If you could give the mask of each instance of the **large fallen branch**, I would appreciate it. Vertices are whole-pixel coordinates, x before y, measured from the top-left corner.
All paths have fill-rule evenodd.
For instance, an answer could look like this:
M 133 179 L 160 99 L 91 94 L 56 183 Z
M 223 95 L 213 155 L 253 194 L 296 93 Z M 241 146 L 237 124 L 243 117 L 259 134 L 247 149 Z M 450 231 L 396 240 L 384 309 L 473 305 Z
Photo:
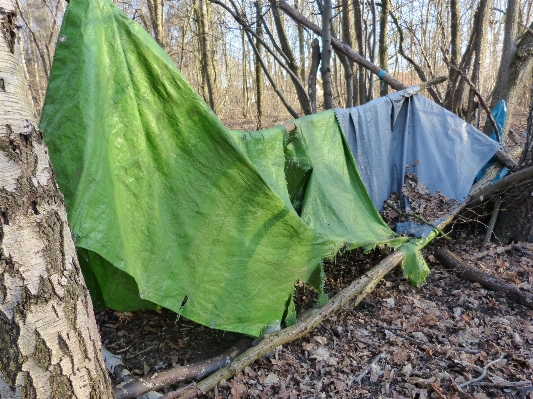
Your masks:
M 236 343 L 229 349 L 221 354 L 212 358 L 185 366 L 178 367 L 158 373 L 146 379 L 135 379 L 128 382 L 121 386 L 114 389 L 115 399 L 131 399 L 151 391 L 156 390 L 174 383 L 186 380 L 195 379 L 199 380 L 226 365 L 251 346 L 253 341 L 253 338 L 243 338 Z
M 498 292 L 504 293 L 508 298 L 517 303 L 533 309 L 533 294 L 521 290 L 512 284 L 503 281 L 466 264 L 459 259 L 447 249 L 439 249 L 435 254 L 436 258 L 447 268 L 452 269 L 460 277 L 480 284 L 485 288 Z
M 197 397 L 201 393 L 210 391 L 216 387 L 220 381 L 228 379 L 241 372 L 249 365 L 262 356 L 273 350 L 279 346 L 295 340 L 306 335 L 341 308 L 349 304 L 355 307 L 372 291 L 382 279 L 386 275 L 403 261 L 405 255 L 398 249 L 388 256 L 377 265 L 332 298 L 323 306 L 306 313 L 298 323 L 273 334 L 269 334 L 256 346 L 252 347 L 236 358 L 229 364 L 195 385 L 182 394 L 178 399 L 189 399 Z M 466 207 L 464 203 L 436 227 L 441 230 L 453 221 L 454 217 Z M 177 397 L 172 394 L 168 394 L 173 398 Z
M 196 387 L 201 392 L 208 392 L 215 388 L 221 380 L 226 380 L 241 372 L 249 365 L 262 356 L 280 346 L 306 335 L 335 312 L 351 302 L 356 306 L 372 291 L 385 275 L 402 262 L 404 256 L 401 251 L 395 251 L 376 266 L 353 283 L 348 287 L 341 291 L 323 306 L 308 314 L 306 318 L 294 325 L 273 334 L 266 335 L 264 339 L 256 346 L 249 349 L 234 360 L 227 366 L 221 369 L 205 379 L 197 383 Z M 196 397 L 198 392 L 189 390 L 185 392 L 179 399 L 190 399 Z
M 471 208 L 480 205 L 484 200 L 501 193 L 516 183 L 517 183 L 530 178 L 533 178 L 533 166 L 528 168 L 524 169 L 507 176 L 490 185 L 478 193 L 472 192 L 466 201 L 469 208 Z

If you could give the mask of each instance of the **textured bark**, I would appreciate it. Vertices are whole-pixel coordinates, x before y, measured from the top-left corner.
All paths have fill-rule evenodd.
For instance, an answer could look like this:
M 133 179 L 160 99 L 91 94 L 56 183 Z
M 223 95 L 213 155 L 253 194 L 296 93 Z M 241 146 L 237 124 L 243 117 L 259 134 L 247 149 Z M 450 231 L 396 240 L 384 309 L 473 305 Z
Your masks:
M 13 6 L 9 0 L 0 0 L 0 22 L 3 33 L 0 37 L 0 346 L 0 398 L 113 398 L 110 382 L 102 360 L 100 342 L 92 310 L 92 304 L 82 277 L 67 219 L 62 195 L 58 189 L 41 132 L 37 129 L 24 77 L 15 25 Z
M 529 183 L 524 184 L 509 191 L 506 197 L 506 204 L 495 230 L 496 234 L 508 240 L 533 242 L 533 182 L 529 181 Z M 528 135 L 519 164 L 522 172 L 529 170 L 533 167 L 533 85 L 530 101 L 530 107 L 528 121 Z
M 500 99 L 504 99 L 507 103 L 508 111 L 506 122 L 502 132 L 504 137 L 510 126 L 510 121 L 514 120 L 514 115 L 519 98 L 525 94 L 533 72 L 533 35 L 531 31 L 533 24 L 530 25 L 530 30 L 527 30 L 517 41 L 516 34 L 519 5 L 511 6 L 515 3 L 510 1 L 506 13 L 506 20 L 504 42 L 500 68 L 498 72 L 497 84 L 493 93 L 492 102 L 493 107 Z

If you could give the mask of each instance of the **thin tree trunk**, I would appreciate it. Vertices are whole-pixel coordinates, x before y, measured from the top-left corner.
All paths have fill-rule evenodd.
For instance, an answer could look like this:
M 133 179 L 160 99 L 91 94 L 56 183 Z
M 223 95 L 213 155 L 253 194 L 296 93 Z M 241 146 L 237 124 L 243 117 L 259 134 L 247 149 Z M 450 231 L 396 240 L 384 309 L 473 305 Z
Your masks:
M 512 63 L 514 62 L 517 49 L 517 34 L 518 26 L 517 21 L 519 17 L 519 2 L 516 0 L 509 0 L 508 3 L 505 16 L 504 37 L 502 51 L 496 84 L 492 94 L 491 108 L 494 108 L 501 99 L 509 100 L 509 87 L 512 83 L 510 83 Z M 485 134 L 489 134 L 493 131 L 490 127 L 486 126 L 484 130 Z M 503 133 L 507 130 L 504 126 Z
M 256 13 L 256 34 L 258 37 L 256 41 L 255 48 L 255 57 L 254 61 L 255 69 L 256 102 L 257 116 L 257 130 L 262 129 L 263 125 L 262 121 L 263 111 L 262 105 L 263 99 L 263 91 L 264 91 L 262 75 L 261 70 L 261 63 L 260 59 L 262 56 L 262 47 L 259 40 L 263 38 L 262 22 L 261 24 L 262 16 L 261 12 L 262 8 L 262 0 L 257 0 Z
M 321 72 L 323 84 L 324 108 L 327 109 L 332 109 L 333 107 L 332 89 L 331 82 L 331 70 L 330 66 L 332 49 L 331 46 L 331 28 L 332 6 L 331 0 L 324 0 L 322 12 L 322 44 L 321 67 Z
M 297 82 L 299 76 L 301 76 L 301 70 L 297 63 L 287 37 L 281 15 L 276 3 L 275 0 L 271 0 L 270 2 L 272 9 L 272 13 L 277 33 L 283 53 L 288 61 L 287 66 L 294 73 L 290 77 L 294 84 L 300 105 L 305 115 L 312 114 L 308 96 L 302 83 L 304 80 Z
M 15 24 L 14 6 L 10 0 L 0 0 L 0 22 L 4 31 L 0 38 L 0 286 L 0 398 L 113 398 L 111 385 L 102 359 L 100 341 L 89 295 L 84 283 L 68 223 L 62 194 L 58 190 L 43 139 L 43 134 L 38 129 L 29 99 L 21 63 L 21 56 L 15 43 L 18 39 Z
M 164 27 L 164 7 L 163 0 L 147 0 L 149 10 L 155 39 L 156 41 L 163 50 L 167 51 L 167 45 L 165 32 Z
M 320 63 L 321 54 L 319 41 L 315 38 L 312 42 L 311 46 L 312 50 L 311 64 L 310 69 L 308 81 L 308 93 L 313 113 L 317 112 L 316 84 L 318 68 Z
M 452 64 L 458 67 L 460 62 L 459 54 L 461 43 L 461 32 L 460 17 L 459 0 L 450 0 L 449 4 L 450 10 L 450 30 L 451 34 L 450 43 L 450 56 Z M 447 89 L 448 99 L 455 98 L 455 83 L 457 76 L 457 71 L 451 67 L 449 70 Z M 451 107 L 448 103 L 447 109 L 451 109 Z
M 305 41 L 304 30 L 302 25 L 298 24 L 297 27 L 299 47 L 300 69 L 300 78 L 302 82 L 305 82 L 306 76 L 306 66 Z M 295 7 L 298 11 L 299 7 L 299 1 L 295 0 Z M 302 6 L 302 12 L 303 10 L 303 4 Z
M 387 37 L 388 33 L 388 19 L 390 7 L 390 3 L 389 0 L 382 0 L 381 3 L 380 26 L 379 39 L 379 47 L 378 58 L 379 66 L 384 70 L 388 70 L 388 47 L 387 43 L 388 39 Z M 384 96 L 388 94 L 388 85 L 384 83 L 380 87 L 380 96 Z
M 339 52 L 336 53 L 343 66 L 345 73 L 346 101 L 346 107 L 349 108 L 354 106 L 354 62 L 350 60 L 345 56 Z M 345 43 L 352 48 L 352 42 L 350 25 L 349 0 L 342 0 L 341 33 L 341 37 L 344 43 Z
M 247 54 L 246 47 L 245 33 L 243 29 L 241 29 L 241 35 L 242 57 L 242 74 L 243 98 L 242 96 L 243 103 L 242 114 L 245 119 L 248 117 L 248 104 L 249 100 L 248 85 L 248 70 L 247 66 L 248 60 Z
M 361 4 L 360 0 L 354 0 L 354 25 L 355 37 L 357 44 L 357 49 L 359 53 L 362 57 L 365 57 L 364 47 L 362 17 Z M 366 73 L 361 65 L 357 65 L 357 90 L 358 94 L 355 102 L 353 103 L 356 105 L 360 105 L 366 103 Z
M 201 34 L 200 38 L 201 50 L 201 63 L 203 79 L 206 89 L 206 98 L 212 110 L 216 113 L 214 94 L 214 86 L 211 68 L 212 62 L 212 56 L 209 43 L 209 32 L 210 20 L 207 8 L 207 0 L 199 0 L 200 14 L 200 30 Z

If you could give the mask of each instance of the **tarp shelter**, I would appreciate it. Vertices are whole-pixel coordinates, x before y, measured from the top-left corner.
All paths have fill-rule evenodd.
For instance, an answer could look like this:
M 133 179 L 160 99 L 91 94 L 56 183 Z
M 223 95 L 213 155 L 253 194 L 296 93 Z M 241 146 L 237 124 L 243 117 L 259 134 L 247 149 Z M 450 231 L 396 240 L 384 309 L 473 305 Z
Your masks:
M 428 272 L 414 242 L 393 232 L 382 220 L 366 190 L 348 144 L 332 110 L 293 121 L 298 129 L 289 133 L 282 126 L 256 132 L 229 132 L 182 76 L 168 56 L 139 25 L 126 17 L 107 0 L 71 0 L 61 28 L 41 122 L 59 185 L 65 197 L 69 218 L 85 277 L 95 304 L 125 311 L 159 306 L 169 308 L 188 318 L 211 327 L 259 336 L 266 326 L 295 322 L 293 295 L 295 281 L 305 281 L 322 293 L 323 276 L 322 259 L 334 256 L 339 249 L 388 245 L 401 248 L 407 255 L 403 270 L 413 282 L 420 283 Z M 427 113 L 407 97 L 395 100 L 395 109 L 419 109 L 418 119 L 439 117 L 441 109 Z M 448 113 L 445 121 L 452 131 L 459 123 L 467 141 L 479 134 Z M 465 173 L 470 183 L 478 170 L 498 148 L 492 146 Z M 392 122 L 402 117 L 386 107 L 375 112 Z M 377 129 L 374 116 L 360 126 Z M 410 135 L 420 134 L 407 126 Z

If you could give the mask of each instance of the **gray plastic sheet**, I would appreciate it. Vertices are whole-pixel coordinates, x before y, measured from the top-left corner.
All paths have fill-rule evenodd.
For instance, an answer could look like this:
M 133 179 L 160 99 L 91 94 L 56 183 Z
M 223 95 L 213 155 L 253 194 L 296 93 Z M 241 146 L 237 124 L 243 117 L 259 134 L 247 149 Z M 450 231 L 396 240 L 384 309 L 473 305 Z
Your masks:
M 452 113 L 421 95 L 412 93 L 414 89 L 410 88 L 375 100 L 364 105 L 348 109 L 335 109 L 338 121 L 356 161 L 361 176 L 373 203 L 378 210 L 382 210 L 385 202 L 393 192 L 398 192 L 403 185 L 406 172 L 418 175 L 418 181 L 427 186 L 432 194 L 438 190 L 449 198 L 464 202 L 471 188 L 477 173 L 499 149 L 498 144 Z

